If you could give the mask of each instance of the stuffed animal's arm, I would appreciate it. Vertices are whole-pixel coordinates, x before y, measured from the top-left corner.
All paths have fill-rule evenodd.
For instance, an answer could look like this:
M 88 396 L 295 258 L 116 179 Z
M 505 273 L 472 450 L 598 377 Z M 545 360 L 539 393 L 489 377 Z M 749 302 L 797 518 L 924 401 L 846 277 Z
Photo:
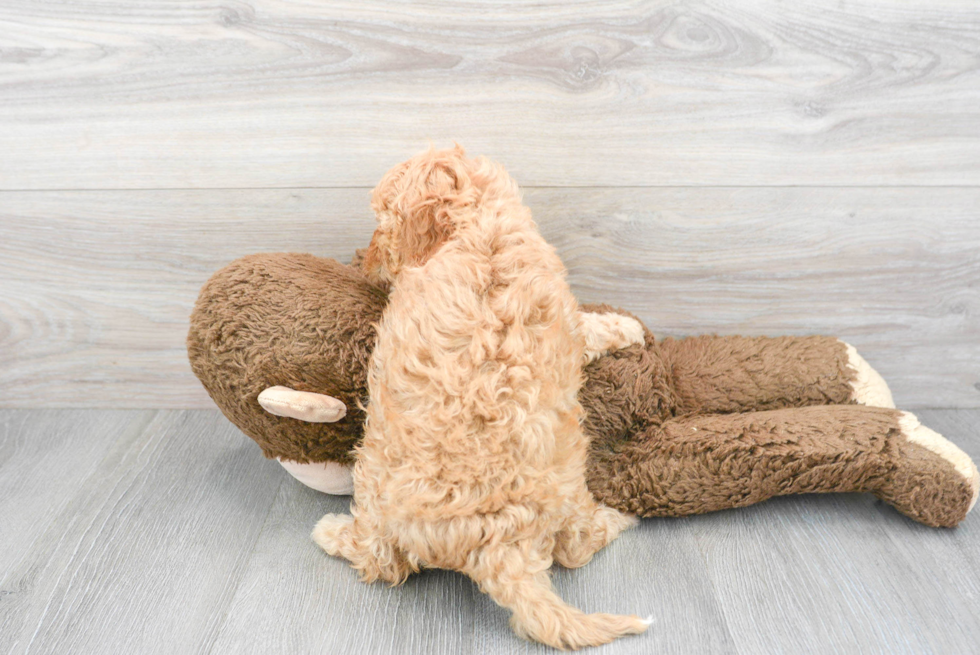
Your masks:
M 671 375 L 681 414 L 727 413 L 818 405 L 855 403 L 870 406 L 895 408 L 891 393 L 883 379 L 849 344 L 832 337 L 817 336 L 797 337 L 774 337 L 700 336 L 677 340 L 668 338 L 657 344 Z

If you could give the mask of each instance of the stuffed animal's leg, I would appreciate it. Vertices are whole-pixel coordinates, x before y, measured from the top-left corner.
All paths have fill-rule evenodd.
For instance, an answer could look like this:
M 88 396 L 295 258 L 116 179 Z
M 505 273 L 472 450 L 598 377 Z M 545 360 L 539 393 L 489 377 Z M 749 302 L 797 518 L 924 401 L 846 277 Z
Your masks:
M 931 526 L 953 527 L 963 519 L 975 503 L 980 482 L 975 465 L 965 453 L 943 437 L 920 425 L 913 415 L 884 408 L 844 405 L 797 408 L 739 414 L 694 416 L 672 420 L 637 435 L 623 447 L 613 450 L 596 445 L 590 455 L 589 487 L 600 502 L 642 516 L 680 516 L 749 505 L 778 495 L 821 492 L 872 492 L 909 517 Z
M 644 343 L 645 330 L 642 324 L 634 318 L 613 312 L 598 313 L 582 312 L 579 315 L 579 332 L 585 339 L 586 346 L 585 350 L 586 362 L 590 362 L 611 351 L 625 348 L 631 345 Z
M 881 376 L 864 361 L 853 347 L 835 338 L 818 336 L 802 337 L 724 337 L 702 336 L 677 340 L 667 338 L 657 345 L 671 374 L 678 403 L 678 413 L 728 413 L 807 406 L 856 403 L 871 406 L 894 408 L 890 391 Z
M 583 483 L 581 492 L 574 501 L 575 504 L 572 517 L 558 534 L 553 555 L 558 563 L 568 568 L 577 568 L 585 565 L 592 559 L 593 555 L 614 540 L 624 530 L 637 524 L 636 518 L 612 508 L 597 504 Z
M 976 503 L 980 486 L 980 474 L 969 455 L 941 435 L 921 424 L 914 414 L 902 411 L 898 422 L 903 439 L 895 439 L 893 444 L 898 451 L 892 460 L 898 464 L 893 473 L 881 481 L 873 493 L 908 516 L 934 527 L 951 527 L 960 522 Z M 956 474 L 948 473 L 951 467 Z
M 379 579 L 393 585 L 402 583 L 411 573 L 419 571 L 417 564 L 413 564 L 397 546 L 386 539 L 380 530 L 366 519 L 344 515 L 327 514 L 317 523 L 311 535 L 314 541 L 327 553 L 348 560 L 353 568 L 357 569 L 365 582 L 372 582 Z

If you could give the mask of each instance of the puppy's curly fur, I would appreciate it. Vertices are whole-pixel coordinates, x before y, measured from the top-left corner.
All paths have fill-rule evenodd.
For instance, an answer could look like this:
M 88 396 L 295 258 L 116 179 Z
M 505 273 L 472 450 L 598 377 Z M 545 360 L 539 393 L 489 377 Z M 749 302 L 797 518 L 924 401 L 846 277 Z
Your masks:
M 366 581 L 383 580 L 396 585 L 424 566 L 463 571 L 499 604 L 512 611 L 511 625 L 519 635 L 561 648 L 578 648 L 645 631 L 649 623 L 635 616 L 587 615 L 565 604 L 552 590 L 548 573 L 553 560 L 567 567 L 579 567 L 636 520 L 595 502 L 584 483 L 587 442 L 580 426 L 582 410 L 577 399 L 589 336 L 590 351 L 633 341 L 610 326 L 595 340 L 596 325 L 582 323 L 559 256 L 541 237 L 513 181 L 502 167 L 482 158 L 470 159 L 458 148 L 427 152 L 392 169 L 373 192 L 372 205 L 380 221 L 364 263 L 370 276 L 393 285 L 369 367 L 367 424 L 355 467 L 353 516 L 327 515 L 317 525 L 312 536 L 328 553 L 345 557 Z

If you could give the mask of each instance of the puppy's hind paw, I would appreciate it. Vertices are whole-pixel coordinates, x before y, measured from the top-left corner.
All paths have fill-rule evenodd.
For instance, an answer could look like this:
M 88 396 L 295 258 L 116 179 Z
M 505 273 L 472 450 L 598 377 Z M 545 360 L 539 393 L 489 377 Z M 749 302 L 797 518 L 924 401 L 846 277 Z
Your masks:
M 640 345 L 644 343 L 645 337 L 645 329 L 642 323 L 633 318 L 619 315 L 615 315 L 620 319 L 614 323 L 621 338 L 613 348 L 614 349 L 624 348 L 633 345 Z
M 586 343 L 586 355 L 587 361 L 591 361 L 606 353 L 644 343 L 645 339 L 645 328 L 639 321 L 631 317 L 612 312 L 602 314 L 590 313 L 582 313 L 580 317 L 580 329 Z
M 351 541 L 351 529 L 353 525 L 353 517 L 348 515 L 327 514 L 320 519 L 314 528 L 311 537 L 324 551 L 331 555 L 344 557 Z

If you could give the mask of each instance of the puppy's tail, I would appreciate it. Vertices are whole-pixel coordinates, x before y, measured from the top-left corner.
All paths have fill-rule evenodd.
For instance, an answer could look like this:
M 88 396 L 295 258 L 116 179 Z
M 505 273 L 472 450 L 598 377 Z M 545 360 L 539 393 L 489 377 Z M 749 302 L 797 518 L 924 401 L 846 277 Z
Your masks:
M 643 633 L 652 622 L 639 617 L 599 613 L 588 614 L 568 605 L 553 591 L 547 571 L 532 573 L 518 567 L 522 566 L 521 555 L 514 547 L 506 561 L 481 562 L 466 571 L 495 602 L 513 612 L 510 621 L 512 629 L 521 637 L 537 641 L 559 649 L 576 649 L 604 644 L 622 636 Z

